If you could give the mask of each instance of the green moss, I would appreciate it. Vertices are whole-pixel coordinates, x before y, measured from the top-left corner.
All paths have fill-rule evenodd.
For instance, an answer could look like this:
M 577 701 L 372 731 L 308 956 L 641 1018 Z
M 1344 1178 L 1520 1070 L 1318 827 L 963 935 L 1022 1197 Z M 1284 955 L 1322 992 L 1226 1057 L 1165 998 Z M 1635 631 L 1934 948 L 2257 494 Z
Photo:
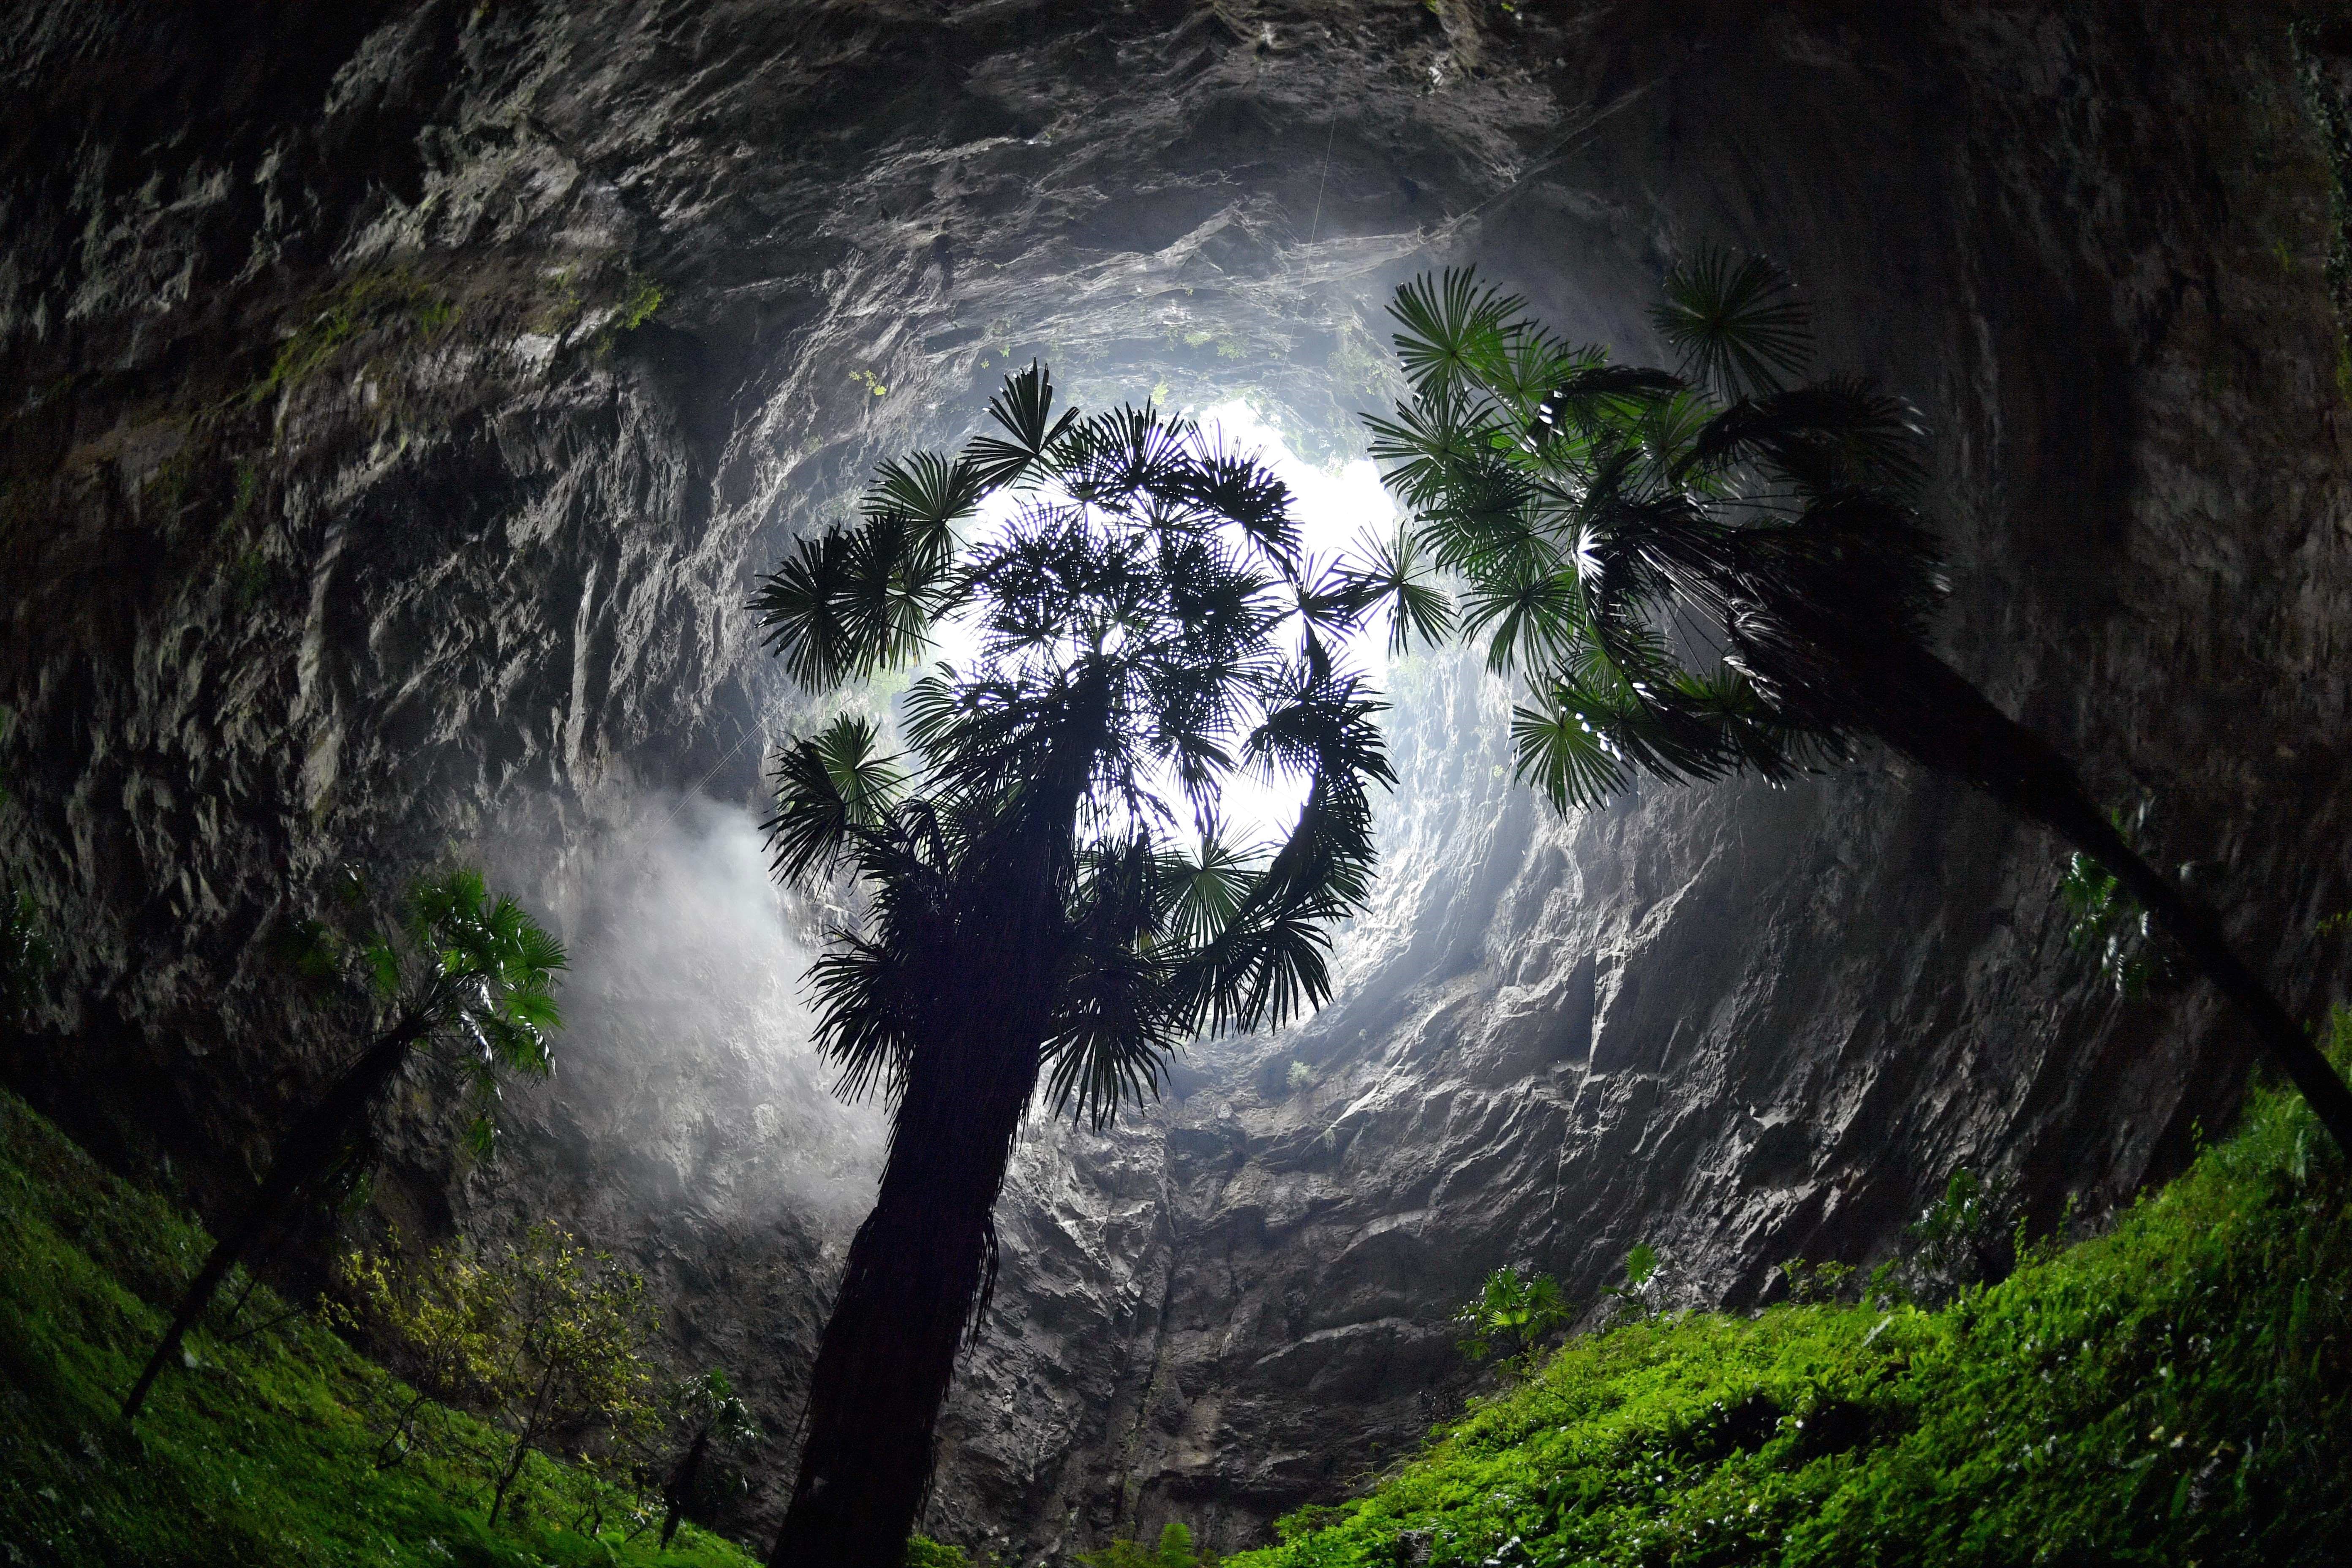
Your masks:
M 566 1467 L 534 1460 L 523 1497 L 525 1523 L 492 1532 L 470 1500 L 483 1489 L 463 1458 L 412 1457 L 386 1470 L 373 1464 L 382 1437 L 368 1417 L 404 1390 L 331 1333 L 299 1316 L 271 1328 L 199 1332 L 190 1340 L 194 1365 L 165 1381 L 131 1435 L 115 1419 L 116 1402 L 162 1325 L 157 1303 L 173 1300 L 208 1243 L 195 1225 L 168 1204 L 111 1177 L 16 1098 L 0 1092 L 0 1560 L 64 1565 L 368 1565 L 425 1568 L 656 1563 L 737 1568 L 750 1561 L 728 1542 L 688 1528 L 668 1553 L 656 1553 L 651 1534 L 588 1536 L 576 1528 L 611 1498 Z M 236 1322 L 265 1325 L 283 1310 L 257 1290 Z M 489 1447 L 486 1430 L 453 1417 L 455 1449 Z
M 2241 1133 L 2123 1215 L 2108 1235 L 2063 1250 L 2041 1247 L 2006 1280 L 1934 1312 L 1833 1305 L 1778 1306 L 1755 1317 L 1700 1314 L 1636 1324 L 1571 1343 L 1528 1384 L 1478 1407 L 1368 1499 L 1285 1521 L 1285 1544 L 1230 1560 L 1227 1568 L 1324 1568 L 1379 1564 L 1727 1564 L 2317 1563 L 2336 1562 L 2352 1524 L 2352 1192 L 2342 1161 L 2299 1102 L 2269 1091 L 2256 1096 Z M 2335 1055 L 2352 1056 L 2352 1016 L 2337 1012 Z
M 428 338 L 441 335 L 456 319 L 459 309 L 453 300 L 403 268 L 365 272 L 314 299 L 308 315 L 282 344 L 268 374 L 247 392 L 248 402 L 259 402 L 278 392 L 301 385 L 326 366 L 349 343 L 370 332 L 394 331 Z
M 665 300 L 665 290 L 651 278 L 632 274 L 626 292 L 617 307 L 616 328 L 621 332 L 634 331 L 652 318 Z

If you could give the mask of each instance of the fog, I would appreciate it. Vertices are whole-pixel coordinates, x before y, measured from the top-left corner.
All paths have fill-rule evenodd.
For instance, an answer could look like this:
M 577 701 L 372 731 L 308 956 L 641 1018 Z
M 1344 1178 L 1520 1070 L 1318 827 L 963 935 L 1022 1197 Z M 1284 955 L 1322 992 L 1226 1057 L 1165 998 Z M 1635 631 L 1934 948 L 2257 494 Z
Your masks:
M 562 1163 L 583 1177 L 580 1205 L 614 1214 L 622 1202 L 650 1211 L 678 1207 L 728 1221 L 796 1215 L 823 1222 L 863 1211 L 878 1171 L 886 1123 L 877 1106 L 846 1104 L 831 1091 L 832 1075 L 815 1052 L 804 977 L 816 946 L 815 917 L 772 883 L 753 814 L 699 795 L 664 794 L 633 800 L 576 855 L 576 869 L 558 881 L 558 922 L 570 948 L 571 970 L 561 995 L 568 1025 L 558 1043 L 558 1077 L 541 1103 L 540 1134 L 568 1145 Z M 620 1175 L 611 1198 L 597 1201 L 595 1187 Z

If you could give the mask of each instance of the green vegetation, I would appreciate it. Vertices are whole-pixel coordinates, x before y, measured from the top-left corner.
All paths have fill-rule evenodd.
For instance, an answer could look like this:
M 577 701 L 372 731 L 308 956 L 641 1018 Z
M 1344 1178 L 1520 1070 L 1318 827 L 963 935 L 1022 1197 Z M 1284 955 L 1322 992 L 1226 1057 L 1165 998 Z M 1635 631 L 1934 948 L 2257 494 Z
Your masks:
M 496 1477 L 487 1519 L 495 1525 L 529 1454 L 559 1447 L 577 1454 L 581 1467 L 620 1486 L 658 1438 L 664 1426 L 648 1350 L 657 1326 L 640 1278 L 549 1223 L 530 1226 L 520 1243 L 482 1249 L 436 1247 L 412 1258 L 396 1249 L 350 1254 L 342 1262 L 341 1279 L 357 1301 L 356 1320 L 381 1329 L 405 1350 L 421 1388 L 393 1422 L 383 1453 L 404 1453 L 416 1443 L 418 1418 L 460 1405 L 486 1412 L 504 1447 L 492 1457 Z
M 2352 96 L 2347 95 L 2352 80 L 2346 63 L 2352 58 L 2352 23 L 2334 19 L 2325 23 L 2301 21 L 2289 27 L 2289 37 L 2307 108 L 2320 134 L 2330 175 L 2329 233 L 2326 273 L 2338 326 L 2336 383 L 2340 395 L 2352 402 Z
M 482 1515 L 492 1479 L 470 1453 L 499 1450 L 496 1433 L 463 1415 L 450 1415 L 451 1447 L 379 1465 L 372 1412 L 404 1402 L 411 1392 L 310 1320 L 286 1311 L 264 1287 L 252 1289 L 234 1314 L 225 1306 L 187 1339 L 186 1373 L 157 1394 L 134 1436 L 115 1421 L 115 1403 L 208 1239 L 174 1207 L 111 1176 L 15 1097 L 0 1092 L 0 1561 L 74 1568 L 534 1568 L 677 1564 L 683 1568 L 743 1568 L 750 1561 L 731 1545 L 688 1526 L 671 1552 L 656 1553 L 650 1514 L 593 1539 L 583 1532 L 598 1514 L 626 1516 L 604 1481 L 534 1454 L 524 1463 L 498 1530 Z
M 1504 1352 L 1503 1366 L 1507 1373 L 1524 1374 L 1533 1371 L 1545 1342 L 1567 1326 L 1573 1317 L 1556 1279 L 1546 1274 L 1527 1274 L 1516 1269 L 1499 1268 L 1486 1279 L 1477 1296 L 1457 1311 L 1454 1321 L 1462 1334 L 1456 1348 L 1471 1361 L 1484 1361 L 1499 1350 Z
M 634 331 L 651 320 L 665 300 L 665 291 L 657 282 L 649 277 L 633 273 L 629 277 L 625 291 L 617 306 L 614 325 L 617 332 Z
M 2147 911 L 2116 876 L 2088 855 L 2078 852 L 2070 857 L 2058 890 L 2067 914 L 2067 942 L 2073 950 L 2092 959 L 2118 995 L 2133 1000 L 2145 995 L 2153 984 L 2168 976 L 2168 959 Z M 2124 813 L 2110 814 L 2116 828 L 2131 839 L 2145 838 L 2149 803 L 2144 799 L 2127 819 Z
M 1747 774 L 1781 780 L 1848 761 L 1864 742 L 1881 743 L 2052 831 L 2115 879 L 2176 949 L 2235 1005 L 2340 1146 L 2352 1152 L 2352 1090 L 2312 1046 L 2307 1031 L 2232 947 L 2213 909 L 2133 848 L 2061 753 L 2004 712 L 1928 647 L 1928 626 L 1945 592 L 1935 539 L 1916 502 L 1925 470 L 1910 406 L 1853 377 L 1796 382 L 1811 359 L 1810 315 L 1786 276 L 1766 260 L 1704 250 L 1671 270 L 1652 321 L 1680 358 L 1675 370 L 1613 363 L 1604 346 L 1564 341 L 1529 315 L 1528 304 L 1456 269 L 1408 282 L 1390 305 L 1410 399 L 1390 417 L 1369 416 L 1372 456 L 1413 521 L 1389 540 L 1368 540 L 1343 578 L 1347 592 L 1388 608 L 1393 647 L 1454 637 L 1485 646 L 1489 668 L 1526 682 L 1511 727 L 1518 773 L 1562 811 L 1598 807 L 1643 775 L 1676 784 Z
M 321 370 L 346 345 L 369 331 L 397 331 L 430 338 L 440 334 L 455 321 L 458 309 L 452 300 L 406 270 L 394 268 L 363 273 L 316 298 L 314 310 L 282 344 L 268 374 L 247 393 L 248 402 L 258 403 L 279 392 L 299 386 Z
M 296 973 L 322 990 L 358 993 L 358 1038 L 367 1041 L 278 1141 L 263 1180 L 197 1272 L 121 1408 L 125 1423 L 134 1420 L 149 1391 L 234 1268 L 304 1204 L 333 1207 L 358 1189 L 374 1163 L 376 1110 L 393 1086 L 420 1062 L 446 1070 L 467 1083 L 475 1112 L 467 1138 L 475 1153 L 486 1157 L 494 1150 L 499 1078 L 511 1071 L 543 1077 L 552 1068 L 549 1036 L 562 1025 L 553 996 L 555 975 L 567 965 L 563 948 L 509 897 L 491 898 L 478 871 L 460 868 L 414 880 L 403 900 L 402 920 L 348 937 L 317 918 L 298 923 L 288 945 Z M 342 884 L 354 910 L 366 904 L 366 889 L 347 868 Z
M 0 874 L 0 1027 L 23 1027 L 39 1002 L 45 982 L 56 957 L 31 893 L 16 888 L 8 878 Z M 5 744 L 14 731 L 14 710 L 0 704 L 0 744 Z M 11 798 L 5 784 L 0 784 L 0 805 Z
M 1136 1541 L 1116 1541 L 1097 1552 L 1079 1553 L 1076 1561 L 1086 1568 L 1217 1568 L 1214 1557 L 1196 1552 L 1190 1530 L 1181 1522 L 1171 1522 L 1164 1526 L 1155 1544 L 1149 1546 Z
M 2352 1526 L 2352 1189 L 2342 1157 L 2302 1102 L 2269 1089 L 2254 1094 L 2241 1132 L 2201 1153 L 2187 1174 L 2123 1213 L 2108 1235 L 2066 1248 L 2034 1243 L 2001 1283 L 1963 1287 L 1947 1306 L 1787 1304 L 1750 1316 L 1696 1313 L 1647 1319 L 1570 1343 L 1533 1380 L 1474 1409 L 1369 1498 L 1286 1520 L 1284 1545 L 1229 1560 L 1228 1568 L 1598 1564 L 1950 1565 L 2335 1563 Z M 1969 1187 L 1944 1221 L 1947 1231 L 1973 1237 L 1988 1217 L 1982 1187 Z M 2333 1017 L 2336 1059 L 2352 1056 L 2352 1013 Z
M 14 889 L 0 879 L 0 1026 L 19 1026 L 39 1002 L 42 984 L 54 962 L 54 954 L 30 894 Z
M 714 1368 L 677 1387 L 673 1395 L 673 1421 L 684 1423 L 692 1430 L 676 1463 L 670 1468 L 660 1488 L 665 1510 L 659 1542 L 666 1547 L 680 1525 L 686 1509 L 708 1488 L 714 1469 L 709 1461 L 713 1452 L 755 1442 L 761 1432 L 721 1369 Z M 719 1485 L 722 1489 L 739 1491 L 749 1484 L 739 1471 L 728 1470 Z

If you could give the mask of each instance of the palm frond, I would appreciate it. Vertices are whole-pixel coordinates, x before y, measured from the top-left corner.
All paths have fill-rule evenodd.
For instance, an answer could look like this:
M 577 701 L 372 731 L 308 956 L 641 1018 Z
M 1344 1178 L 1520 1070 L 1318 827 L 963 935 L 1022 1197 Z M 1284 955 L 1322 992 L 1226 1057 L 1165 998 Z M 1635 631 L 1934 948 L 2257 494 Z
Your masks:
M 1631 776 L 1622 760 L 1613 753 L 1602 732 L 1591 723 L 1587 705 L 1578 701 L 1571 689 L 1541 707 L 1514 706 L 1511 732 L 1517 777 L 1540 790 L 1556 809 L 1563 812 L 1597 806 L 1622 790 Z
M 1528 434 L 1539 448 L 1547 448 L 1559 436 L 1572 433 L 1589 437 L 1606 430 L 1627 432 L 1654 404 L 1673 398 L 1687 390 L 1681 377 L 1655 369 L 1608 363 L 1596 358 L 1553 384 L 1538 397 L 1527 422 Z
M 1510 432 L 1499 423 L 1479 416 L 1459 386 L 1440 385 L 1408 405 L 1397 405 L 1393 419 L 1369 414 L 1362 417 L 1372 435 L 1368 449 L 1386 485 L 1409 505 L 1419 510 L 1443 502 L 1465 473 L 1501 463 L 1495 442 L 1499 436 L 1507 447 L 1511 444 Z
M 1246 889 L 1265 869 L 1265 855 L 1253 847 L 1225 843 L 1213 822 L 1202 836 L 1196 855 L 1175 854 L 1167 858 L 1162 872 L 1171 888 L 1166 923 L 1170 935 L 1181 945 L 1195 947 L 1216 939 L 1232 921 L 1241 907 Z
M 917 452 L 903 459 L 887 461 L 877 468 L 875 481 L 861 502 L 861 511 L 869 521 L 896 521 L 907 526 L 922 558 L 917 563 L 917 570 L 927 574 L 942 567 L 952 546 L 952 524 L 973 514 L 989 488 L 979 468 L 966 458 L 951 461 L 934 452 Z
M 1475 375 L 1478 366 L 1500 353 L 1503 326 L 1524 309 L 1524 301 L 1478 283 L 1472 268 L 1447 269 L 1439 280 L 1424 273 L 1397 289 L 1388 310 L 1400 327 L 1393 340 L 1408 380 L 1416 391 L 1455 386 Z
M 1054 396 L 1049 374 L 1034 360 L 1025 371 L 1007 376 L 989 405 L 989 414 L 1011 439 L 991 436 L 975 438 L 962 455 L 985 489 L 1027 479 L 1033 467 L 1042 462 L 1078 419 L 1076 409 L 1066 410 L 1056 421 L 1052 413 Z
M 831 687 L 845 679 L 851 654 L 843 603 L 850 543 L 846 535 L 836 532 L 801 540 L 777 569 L 761 579 L 750 605 L 762 630 L 762 646 L 782 659 L 790 677 L 806 689 Z
M 887 945 L 845 932 L 835 935 L 833 944 L 810 970 L 810 987 L 817 1010 L 816 1047 L 838 1069 L 837 1091 L 845 1100 L 857 1102 L 877 1092 L 895 1094 L 916 1047 L 924 1015 L 908 955 Z
M 1519 320 L 1505 324 L 1484 353 L 1472 353 L 1468 365 L 1479 388 L 1500 406 L 1502 414 L 1524 426 L 1535 419 L 1539 404 L 1559 385 L 1607 364 L 1605 351 L 1595 345 L 1570 346 L 1532 321 Z
M 1234 453 L 1216 444 L 1194 455 L 1172 486 L 1186 501 L 1213 518 L 1232 521 L 1275 563 L 1288 562 L 1298 548 L 1298 530 L 1289 512 L 1291 498 L 1286 486 L 1254 457 Z
M 1578 583 L 1574 575 L 1529 560 L 1507 569 L 1480 575 L 1465 590 L 1461 622 L 1466 637 L 1487 638 L 1487 667 L 1499 675 L 1521 668 L 1538 668 L 1553 660 L 1583 626 Z
M 1774 393 L 1801 373 L 1811 356 L 1812 344 L 1809 309 L 1792 295 L 1788 275 L 1765 258 L 1749 256 L 1734 262 L 1728 251 L 1709 246 L 1671 270 L 1664 282 L 1664 300 L 1653 310 L 1653 323 L 1682 360 L 1682 373 L 1716 389 L 1727 399 Z
M 1741 461 L 1758 461 L 1816 497 L 1851 486 L 1881 486 L 1903 492 L 1915 487 L 1924 476 L 1917 413 L 1906 402 L 1853 380 L 1833 380 L 1738 401 L 1711 418 L 1691 443 L 1682 467 L 1692 471 L 1717 470 Z
M 789 745 L 780 755 L 773 773 L 777 811 L 762 824 L 773 872 L 780 879 L 796 882 L 814 871 L 828 870 L 854 847 L 860 832 L 879 826 L 905 781 L 898 758 L 878 752 L 878 726 L 869 720 L 844 713 L 817 736 Z
M 1384 610 L 1389 629 L 1387 647 L 1391 657 L 1403 657 L 1414 638 L 1433 647 L 1442 643 L 1454 630 L 1454 605 L 1423 567 L 1423 541 L 1407 526 L 1402 525 L 1386 540 L 1367 531 L 1340 566 L 1346 593 L 1358 614 L 1376 609 Z

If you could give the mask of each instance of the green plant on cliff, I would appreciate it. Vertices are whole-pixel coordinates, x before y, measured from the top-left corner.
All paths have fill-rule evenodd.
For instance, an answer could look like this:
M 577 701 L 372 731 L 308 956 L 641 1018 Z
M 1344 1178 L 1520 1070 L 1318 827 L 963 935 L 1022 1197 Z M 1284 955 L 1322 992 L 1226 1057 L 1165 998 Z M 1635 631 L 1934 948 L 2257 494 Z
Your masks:
M 2131 847 L 2053 747 L 2007 716 L 1927 646 L 1927 626 L 1945 591 L 1932 536 L 1911 499 L 1923 468 L 1909 406 L 1852 378 L 1796 383 L 1811 354 L 1807 311 L 1770 264 L 1707 251 L 1671 272 L 1654 321 L 1682 358 L 1676 370 L 1612 363 L 1602 348 L 1564 342 L 1528 316 L 1526 304 L 1456 270 L 1403 285 L 1390 307 L 1412 401 L 1370 424 L 1373 456 L 1416 520 L 1402 536 L 1360 552 L 1343 591 L 1387 606 L 1396 640 L 1460 636 L 1485 645 L 1490 667 L 1526 682 L 1511 727 L 1518 771 L 1563 811 L 1602 803 L 1642 775 L 1688 782 L 1749 773 L 1778 782 L 1842 762 L 1873 741 L 1985 792 L 2009 811 L 2049 828 L 2117 879 L 2185 957 L 2235 1005 L 2340 1145 L 2352 1149 L 2352 1091 L 2231 945 L 2214 912 Z M 1458 605 L 1441 591 L 1439 572 L 1459 584 Z
M 373 1122 L 382 1099 L 418 1057 L 442 1057 L 470 1083 L 475 1116 L 467 1137 L 478 1153 L 488 1154 L 495 1139 L 494 1110 L 501 1075 L 513 1072 L 544 1076 L 550 1068 L 549 1036 L 562 1024 L 553 998 L 554 976 L 567 965 L 563 948 L 509 898 L 489 896 L 479 872 L 462 868 L 417 879 L 408 889 L 402 921 L 347 941 L 320 921 L 307 921 L 299 933 L 295 961 L 313 980 L 356 979 L 366 1039 L 278 1141 L 259 1186 L 213 1247 L 123 1403 L 121 1416 L 128 1424 L 226 1278 L 300 1203 L 338 1197 L 363 1174 L 373 1158 Z
M 54 963 L 54 954 L 32 897 L 0 879 L 0 1026 L 21 1027 L 39 1003 L 43 983 Z
M 935 1421 L 961 1345 L 985 1304 L 997 1258 L 992 1214 L 1020 1126 L 1041 1086 L 1053 1105 L 1100 1125 L 1159 1085 L 1167 1058 L 1198 1029 L 1278 1025 L 1328 991 L 1328 925 L 1363 905 L 1372 864 L 1370 786 L 1391 780 L 1372 702 L 1333 652 L 1356 612 L 1302 553 L 1285 487 L 1255 458 L 1222 450 L 1189 422 L 1147 408 L 1056 413 L 1047 374 L 1034 364 L 1006 381 L 989 409 L 997 427 L 953 458 L 926 452 L 883 466 L 856 526 L 803 542 L 761 587 L 756 605 L 792 676 L 816 689 L 912 660 L 941 617 L 968 616 L 978 657 L 924 675 L 902 698 L 908 752 L 883 755 L 875 726 L 849 717 L 782 752 L 771 842 L 782 877 L 854 877 L 859 911 L 812 971 L 821 1049 L 841 1068 L 846 1093 L 883 1092 L 892 1103 L 892 1133 L 876 1208 L 856 1235 L 812 1374 L 802 1464 L 774 1563 L 882 1563 L 902 1550 L 928 1482 Z M 1217 818 L 1223 783 L 1236 767 L 1303 781 L 1307 798 L 1290 837 L 1269 855 L 1229 841 Z M 1010 489 L 1016 504 L 1001 530 L 961 533 L 989 496 Z
M 623 296 L 615 307 L 614 328 L 619 332 L 634 331 L 652 319 L 664 302 L 667 294 L 660 284 L 650 277 L 631 273 Z
M 15 1097 L 0 1090 L 0 1563 L 54 1568 L 318 1568 L 324 1563 L 408 1568 L 744 1568 L 751 1560 L 730 1544 L 688 1525 L 668 1551 L 656 1552 L 651 1533 L 565 1528 L 593 1512 L 603 1487 L 572 1466 L 529 1455 L 497 1529 L 469 1500 L 487 1491 L 476 1452 L 499 1451 L 497 1433 L 470 1415 L 449 1412 L 442 1446 L 381 1468 L 372 1412 L 403 1405 L 413 1393 L 308 1314 L 289 1314 L 266 1286 L 255 1287 L 247 1316 L 269 1328 L 220 1329 L 216 1318 L 191 1331 L 184 1396 L 152 1401 L 134 1436 L 113 1422 L 116 1397 L 211 1241 L 189 1215 L 110 1174 Z
M 2337 327 L 2336 385 L 2345 401 L 2352 402 L 2352 22 L 2338 19 L 2298 21 L 2289 27 L 2289 38 L 2305 105 L 2318 132 L 2329 175 L 2329 225 L 2326 272 Z
M 2038 1242 L 2000 1284 L 1968 1287 L 1941 1310 L 1818 1303 L 1643 1321 L 1570 1342 L 1537 1376 L 1437 1434 L 1426 1452 L 1368 1496 L 1284 1522 L 1285 1544 L 1228 1560 L 1227 1568 L 1444 1568 L 1775 1564 L 1781 1568 L 2009 1568 L 2031 1563 L 2314 1568 L 2336 1563 L 2352 1531 L 2352 1172 L 2304 1104 L 2270 1088 L 2255 1092 L 2237 1135 L 2201 1152 L 2186 1174 L 2121 1212 L 2107 1235 L 2064 1248 Z M 2352 1013 L 2333 1016 L 2335 1058 L 2352 1059 Z
M 2137 1000 L 2170 973 L 2168 956 L 2148 913 L 2115 876 L 2092 857 L 2077 851 L 2069 858 L 2057 891 L 2067 916 L 2066 937 L 2070 949 L 2096 962 L 2100 973 L 2122 998 Z M 2130 839 L 2143 839 L 2147 834 L 2149 803 L 2144 798 L 2130 814 L 2110 814 L 2116 828 Z M 2189 867 L 2179 868 L 2185 878 Z
M 368 333 L 383 331 L 433 338 L 444 332 L 457 318 L 457 307 L 447 296 L 404 268 L 366 271 L 315 297 L 281 344 L 268 372 L 245 395 L 253 404 L 304 384 L 330 363 L 346 346 Z

